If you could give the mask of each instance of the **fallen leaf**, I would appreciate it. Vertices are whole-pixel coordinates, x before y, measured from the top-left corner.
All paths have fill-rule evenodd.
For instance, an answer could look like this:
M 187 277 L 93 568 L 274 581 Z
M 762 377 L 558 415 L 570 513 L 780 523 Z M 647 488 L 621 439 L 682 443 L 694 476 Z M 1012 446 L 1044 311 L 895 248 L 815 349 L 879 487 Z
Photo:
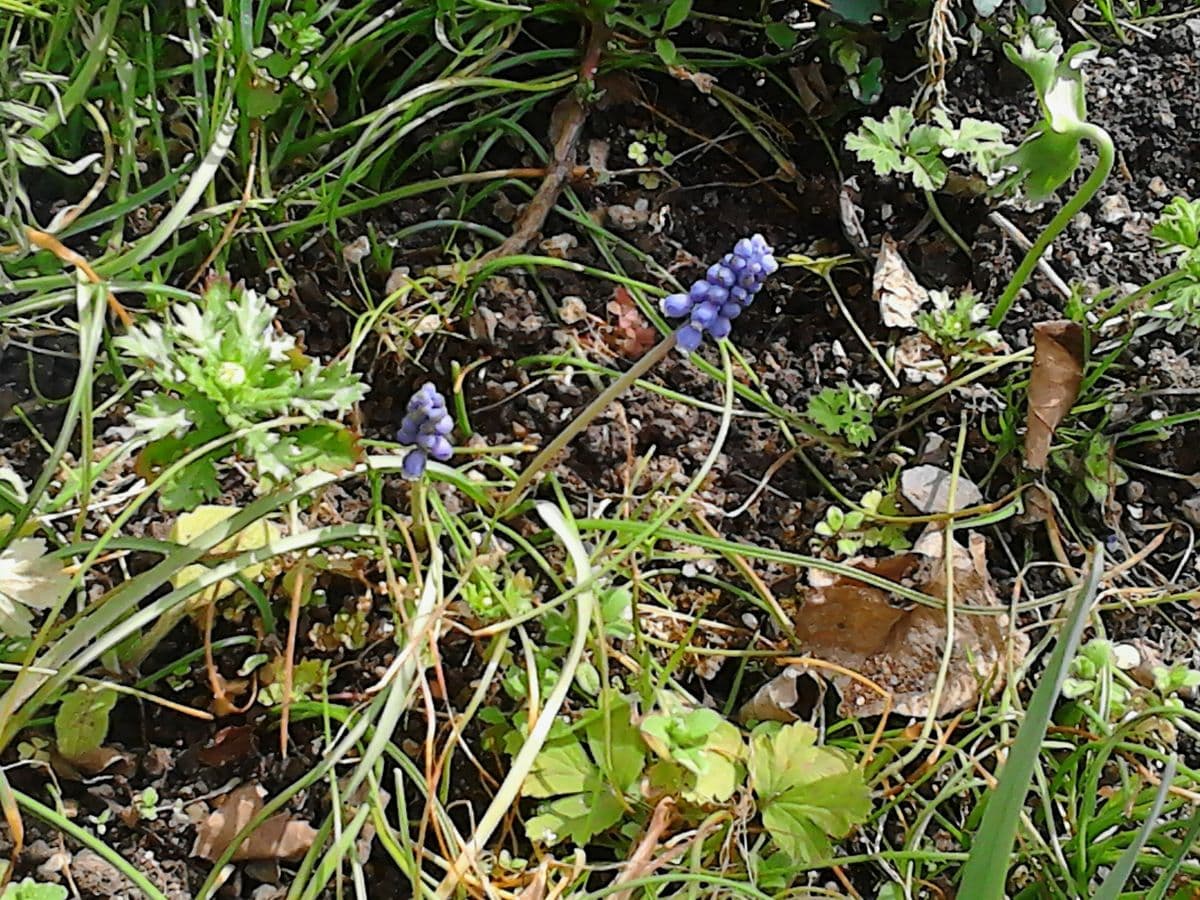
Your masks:
M 919 284 L 901 255 L 895 242 L 890 235 L 884 233 L 873 276 L 873 296 L 879 305 L 883 324 L 888 327 L 916 328 L 915 314 L 929 299 L 929 292 Z
M 947 510 L 953 473 L 939 467 L 931 465 L 918 465 L 902 471 L 900 482 L 900 493 L 920 514 L 934 514 L 960 510 L 981 505 L 985 502 L 982 493 L 976 485 L 960 473 L 956 484 L 953 510 Z
M 614 292 L 614 299 L 607 304 L 607 311 L 615 317 L 615 323 L 607 330 L 606 341 L 611 347 L 626 358 L 633 359 L 639 357 L 657 343 L 658 332 L 648 324 L 629 293 L 624 287 L 618 286 Z
M 52 755 L 51 761 L 56 773 L 61 777 L 71 780 L 81 780 L 85 777 L 107 774 L 131 775 L 137 768 L 135 759 L 133 755 L 111 747 L 102 746 L 79 753 L 69 758 L 56 753 Z
M 908 384 L 917 384 L 927 382 L 934 385 L 944 384 L 948 379 L 948 369 L 937 348 L 922 334 L 911 334 L 903 337 L 897 344 L 893 359 L 895 369 L 901 373 Z
M 703 72 L 696 72 L 681 66 L 669 66 L 668 70 L 672 76 L 682 81 L 690 82 L 700 93 L 706 95 L 710 94 L 717 80 L 714 76 Z
M 737 720 L 744 725 L 756 722 L 775 721 L 790 723 L 797 721 L 799 715 L 796 709 L 801 697 L 798 679 L 807 673 L 799 667 L 793 666 L 786 669 L 761 687 L 738 711 Z M 826 681 L 814 679 L 817 689 L 812 705 L 814 709 L 823 708 L 826 688 Z M 806 694 L 804 707 L 808 708 L 810 698 Z
M 788 73 L 805 112 L 810 114 L 823 104 L 828 105 L 832 98 L 830 90 L 823 77 L 819 63 L 815 62 L 800 66 L 796 66 L 788 68 Z
M 854 579 L 813 570 L 794 624 L 802 653 L 856 671 L 892 694 L 894 714 L 915 717 L 927 716 L 946 641 L 946 615 L 944 609 L 922 605 L 897 607 L 888 592 Z M 992 692 L 1002 687 L 1011 625 L 1007 616 L 968 614 L 960 610 L 955 618 L 954 649 L 936 715 L 943 717 L 975 704 L 984 685 Z M 863 560 L 858 567 L 940 599 L 945 596 L 944 538 L 940 529 L 930 529 L 919 539 L 912 552 L 877 560 Z M 984 538 L 972 533 L 968 549 L 955 542 L 953 555 L 954 601 L 961 606 L 1000 606 L 986 566 Z M 879 694 L 854 679 L 813 668 L 813 673 L 829 679 L 840 693 L 842 715 L 869 716 L 882 714 L 886 705 Z M 1029 649 L 1028 637 L 1018 632 L 1011 635 L 1014 659 L 1020 659 Z
M 852 245 L 864 256 L 868 255 L 869 239 L 862 224 L 863 210 L 856 198 L 859 192 L 856 176 L 844 180 L 839 196 L 839 214 L 844 234 Z
M 220 806 L 208 815 L 197 827 L 197 837 L 190 855 L 214 862 L 223 854 L 235 837 L 263 807 L 264 790 L 256 784 L 243 784 L 226 796 Z M 285 859 L 297 859 L 303 856 L 311 846 L 317 833 L 307 822 L 295 819 L 288 813 L 279 813 L 270 817 L 254 830 L 236 849 L 232 857 L 233 861 Z
M 208 744 L 200 749 L 197 755 L 200 762 L 206 766 L 221 767 L 235 761 L 254 757 L 258 751 L 257 738 L 254 727 L 249 725 L 228 726 L 219 730 Z
M 28 637 L 32 632 L 32 617 L 28 609 L 44 609 L 52 606 L 57 596 L 69 587 L 70 579 L 64 572 L 60 561 L 46 556 L 46 542 L 39 538 L 18 538 L 0 553 L 0 633 L 15 637 Z
M 1078 395 L 1082 378 L 1084 359 L 1084 336 L 1082 326 L 1069 320 L 1056 320 L 1035 324 L 1034 329 L 1034 353 L 1029 390 L 1029 403 L 1024 451 L 1025 465 L 1032 469 L 1042 469 L 1046 464 L 1054 432 L 1073 405 Z

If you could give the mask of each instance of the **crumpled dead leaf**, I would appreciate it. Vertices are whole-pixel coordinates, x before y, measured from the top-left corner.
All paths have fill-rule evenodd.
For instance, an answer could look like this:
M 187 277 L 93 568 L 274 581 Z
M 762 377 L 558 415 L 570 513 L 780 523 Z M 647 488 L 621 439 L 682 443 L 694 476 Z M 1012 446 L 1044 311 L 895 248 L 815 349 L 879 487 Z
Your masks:
M 893 356 L 894 368 L 902 375 L 907 383 L 914 384 L 925 382 L 935 385 L 942 385 L 948 380 L 949 372 L 945 361 L 938 350 L 926 336 L 918 333 L 904 336 L 897 344 Z
M 899 252 L 897 244 L 889 234 L 883 234 L 873 277 L 873 296 L 879 305 L 883 324 L 888 327 L 916 328 L 915 314 L 929 299 L 929 292 L 920 285 Z
M 215 862 L 228 847 L 234 838 L 262 808 L 265 791 L 257 784 L 243 784 L 226 796 L 220 806 L 208 815 L 197 827 L 197 838 L 190 855 Z M 289 813 L 279 813 L 270 817 L 257 828 L 238 846 L 232 857 L 233 861 L 288 859 L 297 859 L 303 856 L 311 846 L 318 832 L 308 823 L 294 818 Z
M 907 468 L 900 475 L 900 494 L 921 514 L 947 513 L 952 476 L 951 472 L 934 465 L 919 465 Z M 979 488 L 965 476 L 960 473 L 955 487 L 954 512 L 984 504 L 984 498 Z
M 75 755 L 69 759 L 56 753 L 52 755 L 51 762 L 56 773 L 62 778 L 78 781 L 101 774 L 118 774 L 126 776 L 131 775 L 137 768 L 135 757 L 130 753 L 107 746 L 101 746 Z
M 946 640 L 946 611 L 921 604 L 906 608 L 894 605 L 888 592 L 855 580 L 812 570 L 803 604 L 795 617 L 796 634 L 803 654 L 856 671 L 892 694 L 894 714 L 915 717 L 927 715 Z M 954 650 L 936 714 L 941 718 L 975 704 L 985 684 L 992 692 L 1002 687 L 1011 626 L 1007 615 L 979 615 L 960 612 L 956 615 Z M 945 597 L 944 537 L 940 530 L 931 528 L 919 539 L 912 552 L 881 559 L 860 561 L 858 567 L 936 597 Z M 956 603 L 963 606 L 1001 606 L 986 567 L 984 538 L 972 533 L 968 549 L 955 542 L 953 566 Z M 841 695 L 842 715 L 871 716 L 884 712 L 883 697 L 849 677 L 818 669 L 812 671 L 830 680 Z M 1028 651 L 1029 639 L 1020 632 L 1012 634 L 1013 658 L 1018 660 Z
M 1024 452 L 1025 464 L 1036 471 L 1045 467 L 1055 430 L 1070 410 L 1078 395 L 1082 379 L 1084 360 L 1084 337 L 1082 325 L 1069 320 L 1056 320 L 1035 324 L 1034 329 L 1034 354 L 1028 394 L 1029 402 Z
M 737 720 L 745 726 L 753 722 L 774 721 L 789 723 L 797 721 L 800 717 L 795 709 L 802 696 L 797 680 L 807 673 L 801 666 L 790 666 L 759 689 L 737 712 Z M 817 689 L 813 704 L 813 709 L 823 707 L 827 682 L 822 679 L 814 679 Z
M 614 299 L 608 302 L 606 309 L 616 319 L 606 331 L 605 340 L 612 348 L 627 359 L 637 359 L 658 342 L 658 332 L 649 325 L 629 293 L 624 287 L 618 286 L 614 291 Z

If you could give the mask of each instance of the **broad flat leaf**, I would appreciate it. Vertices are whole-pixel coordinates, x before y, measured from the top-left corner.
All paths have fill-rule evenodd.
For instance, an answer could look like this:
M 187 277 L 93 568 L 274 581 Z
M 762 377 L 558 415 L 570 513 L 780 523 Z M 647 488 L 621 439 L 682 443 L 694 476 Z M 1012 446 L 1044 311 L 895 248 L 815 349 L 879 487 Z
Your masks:
M 1053 22 L 1035 17 L 1028 30 L 1015 44 L 1005 44 L 1005 52 L 1009 59 L 1026 73 L 1032 82 L 1046 121 L 1054 131 L 1061 133 L 1074 130 L 1086 120 L 1086 100 L 1083 82 L 1082 66 L 1097 54 L 1097 45 L 1089 42 L 1076 43 L 1064 53 L 1062 40 Z
M 596 768 L 587 755 L 578 739 L 572 735 L 566 737 L 548 741 L 535 760 L 533 766 L 522 787 L 522 796 L 543 798 L 583 791 L 590 775 L 595 775 Z
M 1077 399 L 1082 379 L 1084 363 L 1084 337 L 1082 327 L 1069 319 L 1037 323 L 1034 327 L 1034 356 L 1028 392 L 1029 402 L 1024 450 L 1025 465 L 1036 471 L 1045 467 L 1054 433 Z
M 67 889 L 60 885 L 35 882 L 32 878 L 27 877 L 20 882 L 10 882 L 0 894 L 0 900 L 65 900 L 69 895 Z
M 1080 164 L 1080 138 L 1073 133 L 1061 134 L 1053 131 L 1044 122 L 1031 130 L 1030 134 L 1020 146 L 1003 160 L 1003 165 L 1015 167 L 1017 171 L 1014 177 L 1006 180 L 1006 185 L 1018 185 L 1029 200 L 1035 203 L 1040 203 L 1051 197 L 1058 188 L 1068 180 Z
M 1004 0 L 973 0 L 973 4 L 976 11 L 981 17 L 991 17 L 1002 4 Z
M 237 788 L 224 798 L 219 807 L 197 826 L 197 837 L 190 855 L 214 862 L 224 853 L 236 836 L 262 808 L 264 792 L 257 784 L 247 783 Z M 301 858 L 312 845 L 317 833 L 308 822 L 295 819 L 288 813 L 279 813 L 272 816 L 250 833 L 234 852 L 232 857 L 233 861 L 262 860 L 291 860 Z
M 229 506 L 201 505 L 190 512 L 179 514 L 172 526 L 169 538 L 177 544 L 188 545 L 200 535 L 215 525 L 228 519 L 240 511 L 238 507 Z M 234 553 L 260 548 L 279 538 L 281 533 L 278 526 L 268 520 L 258 520 L 235 535 L 217 545 L 212 551 L 214 555 Z M 232 594 L 238 588 L 234 581 L 226 579 L 208 587 L 200 594 L 201 602 L 214 602 Z M 170 577 L 173 587 L 178 588 L 197 579 L 207 571 L 207 566 L 195 564 L 184 567 Z M 239 573 L 251 581 L 262 575 L 264 568 L 261 563 L 247 566 Z
M 893 107 L 882 121 L 865 116 L 858 131 L 848 134 L 845 140 L 846 147 L 857 155 L 860 161 L 872 163 L 877 176 L 902 171 L 904 164 L 904 149 L 908 143 L 908 135 L 914 121 L 911 111 L 905 107 Z
M 662 26 L 664 31 L 669 31 L 675 28 L 684 22 L 690 13 L 692 4 L 692 0 L 673 0 L 667 10 L 664 17 Z
M 924 190 L 936 190 L 944 185 L 948 174 L 948 167 L 942 156 L 942 149 L 948 137 L 947 132 L 939 126 L 922 124 L 912 128 L 909 134 L 901 170 L 910 174 L 916 186 Z
M 879 15 L 882 11 L 882 5 L 881 0 L 831 0 L 829 7 L 832 12 L 850 22 L 858 24 L 870 24 L 873 16 Z
M 998 168 L 1003 158 L 1014 150 L 1013 146 L 1004 141 L 1005 129 L 1000 123 L 965 117 L 955 127 L 944 111 L 937 109 L 934 114 L 945 133 L 942 141 L 943 153 L 966 157 L 976 169 L 985 174 L 989 174 Z
M 55 734 L 58 753 L 69 761 L 85 758 L 99 749 L 107 735 L 109 724 L 109 716 L 118 698 L 117 693 L 110 689 L 96 690 L 82 686 L 64 697 L 55 716 Z
M 782 22 L 769 22 L 765 28 L 765 33 L 768 39 L 785 51 L 792 49 L 798 38 L 798 33 L 787 24 Z
M 565 839 L 580 847 L 585 846 L 597 835 L 617 824 L 625 814 L 625 805 L 608 787 L 597 779 L 593 779 L 587 792 L 558 798 L 542 806 L 538 814 L 526 822 L 526 837 L 549 846 L 560 842 Z
M 598 708 L 588 717 L 585 727 L 586 739 L 593 758 L 602 771 L 611 776 L 622 790 L 629 791 L 634 787 L 641 776 L 645 764 L 646 748 L 638 729 L 633 723 L 633 710 L 628 700 L 620 697 L 611 689 L 606 689 L 597 702 Z
M 870 794 L 859 771 L 847 771 L 803 786 L 789 789 L 763 808 L 762 815 L 764 825 L 778 846 L 800 865 L 830 858 L 832 850 L 830 837 L 839 838 L 847 836 L 854 825 L 866 820 L 871 811 Z
M 0 633 L 15 637 L 27 637 L 32 633 L 30 608 L 42 609 L 49 608 L 61 594 L 69 588 L 70 580 L 59 561 L 45 556 L 46 542 L 39 538 L 19 538 L 11 543 L 0 555 Z
M 749 756 L 750 783 L 758 799 L 764 825 L 777 844 L 798 864 L 805 864 L 829 857 L 831 847 L 830 838 L 846 836 L 854 825 L 865 820 L 871 812 L 870 795 L 860 771 L 852 767 L 850 760 L 838 751 L 816 745 L 817 731 L 804 722 L 777 728 L 773 723 L 756 729 L 751 738 Z

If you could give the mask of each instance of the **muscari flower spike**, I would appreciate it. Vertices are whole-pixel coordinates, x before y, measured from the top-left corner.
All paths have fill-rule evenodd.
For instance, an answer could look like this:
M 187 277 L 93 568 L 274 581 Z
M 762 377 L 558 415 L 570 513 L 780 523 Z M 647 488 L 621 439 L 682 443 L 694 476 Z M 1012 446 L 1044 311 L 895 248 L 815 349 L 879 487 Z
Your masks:
M 690 353 L 698 348 L 705 332 L 720 340 L 730 333 L 733 320 L 749 305 L 768 277 L 780 268 L 772 249 L 760 233 L 751 237 L 739 239 L 732 252 L 725 255 L 720 262 L 710 266 L 704 278 L 694 282 L 687 293 L 672 294 L 659 303 L 663 314 L 671 319 L 690 315 L 690 321 L 677 331 L 677 345 L 682 351 Z
M 447 410 L 445 399 L 436 389 L 432 383 L 426 383 L 411 399 L 397 436 L 399 444 L 415 446 L 404 458 L 403 470 L 406 477 L 415 479 L 422 475 L 429 457 L 445 462 L 451 458 L 452 446 L 447 436 L 452 431 L 454 423 Z

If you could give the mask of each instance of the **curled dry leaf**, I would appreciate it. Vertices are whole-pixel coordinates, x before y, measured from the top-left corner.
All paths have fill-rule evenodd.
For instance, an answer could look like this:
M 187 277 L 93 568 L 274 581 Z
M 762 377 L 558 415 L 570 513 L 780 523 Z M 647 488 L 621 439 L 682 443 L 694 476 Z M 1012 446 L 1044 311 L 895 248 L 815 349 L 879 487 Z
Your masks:
M 894 713 L 915 717 L 927 716 L 946 641 L 946 615 L 944 609 L 922 605 L 905 608 L 893 604 L 890 593 L 857 580 L 813 570 L 809 577 L 811 585 L 795 618 L 796 631 L 803 654 L 856 671 L 892 694 Z M 937 716 L 946 716 L 974 704 L 985 686 L 992 692 L 1002 687 L 1010 638 L 1015 660 L 1028 652 L 1028 637 L 1018 632 L 1010 635 L 1010 619 L 1004 614 L 982 615 L 959 612 L 955 618 L 955 638 L 949 673 L 937 707 Z M 933 528 L 925 533 L 910 553 L 859 563 L 859 568 L 912 587 L 937 599 L 945 596 L 944 536 Z M 953 560 L 954 595 L 958 606 L 1000 606 L 986 567 L 984 538 L 972 533 L 968 549 L 955 542 Z M 883 713 L 885 702 L 878 693 L 850 678 L 819 669 L 813 673 L 829 679 L 841 694 L 843 715 L 869 716 Z
M 1029 391 L 1029 402 L 1024 452 L 1025 464 L 1032 469 L 1042 469 L 1046 464 L 1054 432 L 1076 400 L 1082 379 L 1084 359 L 1084 334 L 1080 324 L 1068 320 L 1055 320 L 1034 325 L 1034 353 Z
M 264 790 L 256 784 L 244 784 L 226 796 L 220 806 L 208 815 L 197 827 L 197 837 L 190 855 L 215 862 L 228 847 L 236 836 L 263 807 Z M 235 861 L 291 859 L 299 859 L 311 846 L 317 833 L 308 822 L 295 819 L 285 812 L 270 817 L 257 828 L 238 847 L 231 858 Z
M 884 233 L 873 276 L 873 295 L 879 306 L 883 324 L 888 327 L 916 328 L 915 314 L 929 299 L 929 292 L 919 284 L 901 255 L 893 238 Z
M 922 514 L 946 513 L 949 504 L 952 473 L 935 465 L 919 465 L 903 470 L 900 481 L 900 491 L 904 499 Z M 960 474 L 955 487 L 953 512 L 981 505 L 984 501 L 982 493 L 978 487 L 966 477 Z
M 606 342 L 616 351 L 626 358 L 633 359 L 638 358 L 658 342 L 658 332 L 648 324 L 629 293 L 624 287 L 618 286 L 614 292 L 614 299 L 607 304 L 607 310 L 614 318 L 614 322 L 607 331 Z

